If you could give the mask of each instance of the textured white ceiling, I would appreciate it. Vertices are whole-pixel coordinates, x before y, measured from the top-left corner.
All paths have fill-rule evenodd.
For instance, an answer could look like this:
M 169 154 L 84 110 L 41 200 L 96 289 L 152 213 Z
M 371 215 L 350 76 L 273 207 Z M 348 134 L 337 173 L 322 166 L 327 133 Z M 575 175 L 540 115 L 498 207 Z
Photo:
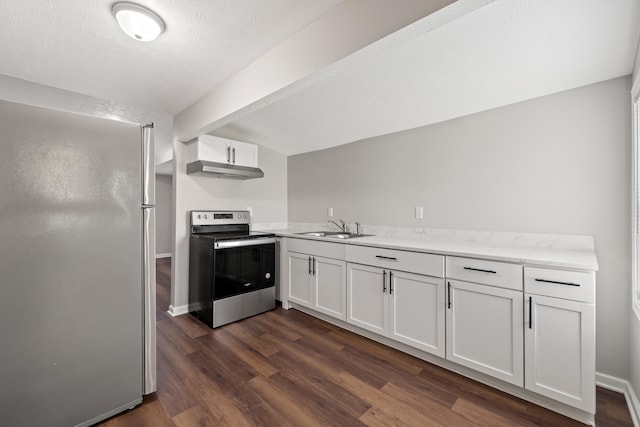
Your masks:
M 259 143 L 287 155 L 322 149 L 369 137 L 405 130 L 625 75 L 631 74 L 638 39 L 640 18 L 640 0 L 498 0 L 431 31 L 427 17 L 366 48 L 368 53 L 347 58 L 333 70 L 319 71 L 325 75 L 292 95 L 239 118 L 211 133 Z
M 110 9 L 115 0 L 0 0 L 0 73 L 14 77 L 105 99 L 165 112 L 174 115 L 194 103 L 213 88 L 263 53 L 308 25 L 344 0 L 134 0 L 158 13 L 166 23 L 167 31 L 152 43 L 135 42 L 122 32 L 111 15 Z

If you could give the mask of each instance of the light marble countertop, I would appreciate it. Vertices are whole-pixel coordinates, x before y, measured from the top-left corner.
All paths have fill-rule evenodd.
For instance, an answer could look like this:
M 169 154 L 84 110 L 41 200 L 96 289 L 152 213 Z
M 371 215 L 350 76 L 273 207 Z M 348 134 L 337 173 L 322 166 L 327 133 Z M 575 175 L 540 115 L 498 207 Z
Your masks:
M 324 224 L 292 223 L 281 223 L 277 224 L 253 224 L 253 230 L 269 231 L 283 237 L 292 237 L 355 245 L 366 246 L 485 259 L 516 263 L 532 266 L 574 269 L 597 271 L 598 267 L 593 236 L 471 231 L 467 230 L 424 229 L 398 227 L 364 226 L 363 233 L 374 235 L 343 240 L 308 236 L 297 234 L 312 231 L 338 231 L 335 227 L 331 228 Z

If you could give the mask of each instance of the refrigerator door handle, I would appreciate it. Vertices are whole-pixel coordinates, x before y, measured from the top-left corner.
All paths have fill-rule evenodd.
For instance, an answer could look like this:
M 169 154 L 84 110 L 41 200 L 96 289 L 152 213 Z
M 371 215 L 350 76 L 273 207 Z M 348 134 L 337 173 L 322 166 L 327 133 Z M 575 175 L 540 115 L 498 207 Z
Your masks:
M 155 166 L 154 143 L 154 124 L 152 123 L 141 127 L 142 131 L 142 187 L 142 205 L 149 206 L 155 205 Z
M 143 279 L 144 323 L 143 327 L 144 339 L 144 381 L 143 394 L 149 394 L 157 390 L 156 379 L 156 279 L 155 250 L 155 208 L 143 208 Z

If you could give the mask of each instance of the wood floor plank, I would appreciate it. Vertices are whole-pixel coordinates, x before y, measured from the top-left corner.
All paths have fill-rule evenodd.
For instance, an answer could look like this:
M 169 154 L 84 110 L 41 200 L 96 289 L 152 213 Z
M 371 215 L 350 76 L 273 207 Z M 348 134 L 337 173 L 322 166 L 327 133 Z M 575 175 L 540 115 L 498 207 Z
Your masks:
M 115 427 L 196 426 L 271 427 L 316 425 L 367 426 L 533 426 L 556 427 L 584 426 L 578 422 L 340 328 L 296 310 L 278 309 L 213 330 L 189 315 L 173 317 L 168 314 L 171 277 L 171 259 L 157 259 L 157 291 L 158 392 L 145 397 L 142 405 L 103 422 L 102 426 Z M 597 407 L 596 422 L 599 427 L 634 427 L 623 395 L 597 387 Z
M 321 347 L 313 346 L 315 343 L 305 343 L 304 338 L 295 342 L 279 343 L 286 348 L 286 353 L 291 354 L 297 362 L 312 369 L 319 371 L 321 375 L 333 380 L 342 372 L 348 371 L 353 375 L 375 387 L 382 387 L 387 381 L 380 377 L 376 373 L 361 366 L 357 360 L 348 360 L 340 356 L 341 352 L 332 352 L 328 353 Z M 265 336 L 265 338 L 274 339 L 273 337 Z
M 341 350 L 345 357 L 355 360 L 359 360 L 363 367 L 379 373 L 386 373 L 382 377 L 389 381 L 400 376 L 407 378 L 413 378 L 422 371 L 422 368 L 412 364 L 408 364 L 403 361 L 396 358 L 388 357 L 388 353 L 384 352 L 373 352 L 369 351 L 365 352 L 356 347 L 350 346 Z
M 401 379 L 393 379 L 387 383 L 406 388 L 408 390 L 414 395 L 426 400 L 431 400 L 451 408 L 458 397 L 458 395 L 453 393 L 445 387 L 442 387 L 427 380 L 417 375 L 415 378 L 407 380 Z
M 315 418 L 322 420 L 325 425 L 339 426 L 352 425 L 355 427 L 364 426 L 356 420 L 365 411 L 358 411 L 341 404 L 332 395 L 321 388 L 307 381 L 303 378 L 288 371 L 284 371 L 269 378 L 270 382 L 280 390 L 283 395 L 288 396 L 290 400 L 294 401 L 299 408 L 309 413 Z M 336 384 L 332 388 L 338 388 Z M 366 405 L 363 401 L 361 405 Z
M 242 321 L 224 326 L 225 330 L 231 333 L 241 341 L 261 354 L 266 357 L 270 356 L 278 351 L 277 346 L 261 341 L 259 336 L 252 334 L 248 326 L 246 326 Z
M 274 319 L 278 319 L 277 318 L 274 311 L 270 311 L 259 316 L 255 316 L 255 321 L 263 327 L 265 331 L 267 331 L 278 338 L 287 340 L 292 341 L 296 341 L 303 337 L 302 336 L 289 327 L 274 327 Z
M 200 426 L 213 425 L 214 421 L 211 417 L 209 413 L 200 406 L 195 406 L 171 418 L 176 427 L 187 427 Z
M 353 333 L 345 330 L 337 329 L 329 333 L 328 336 L 341 342 L 351 342 L 350 347 L 355 348 L 362 352 L 374 354 L 378 355 L 378 358 L 389 361 L 393 365 L 397 367 L 401 367 L 406 371 L 412 374 L 417 375 L 424 367 L 424 362 L 410 355 L 398 351 L 379 343 L 364 337 L 358 337 L 357 344 L 353 345 Z
M 200 346 L 193 338 L 186 334 L 181 328 L 177 327 L 175 323 L 169 319 L 157 320 L 157 328 L 162 329 L 163 333 L 161 338 L 167 341 L 171 342 L 171 346 L 180 350 L 184 355 L 198 350 Z M 163 345 L 163 348 L 168 347 Z
M 430 420 L 438 425 L 456 425 L 477 426 L 475 420 L 470 420 L 461 416 L 456 416 L 451 410 L 453 406 L 445 405 L 435 400 L 425 399 L 422 395 L 413 393 L 413 389 L 405 386 L 406 382 L 402 386 L 389 382 L 380 391 L 413 408 L 421 408 L 424 413 L 428 413 Z
M 223 345 L 238 358 L 253 369 L 258 374 L 268 377 L 278 372 L 278 369 L 271 365 L 269 359 L 242 342 L 232 334 L 226 330 L 221 330 L 215 335 L 215 339 Z
M 209 334 L 210 328 L 198 320 L 193 317 L 189 315 L 180 315 L 172 318 L 176 325 L 185 333 L 191 338 L 195 338 Z
M 412 427 L 412 425 L 406 423 L 395 415 L 395 413 L 389 413 L 380 407 L 374 406 L 359 418 L 362 423 L 370 427 L 387 427 L 391 426 L 398 427 Z M 431 425 L 436 426 L 436 423 Z
M 450 391 L 452 393 L 472 401 L 480 400 L 484 401 L 488 405 L 493 403 L 497 410 L 504 406 L 508 406 L 510 410 L 523 411 L 526 409 L 526 402 L 481 383 L 475 381 L 471 381 L 467 378 L 460 375 L 452 376 L 451 372 L 443 368 L 432 365 L 425 367 L 425 370 L 418 375 L 422 379 L 429 382 L 433 385 Z M 507 395 L 510 398 L 506 399 Z
M 421 425 L 444 425 L 439 423 L 422 412 L 422 406 L 419 408 L 412 407 L 397 399 L 347 373 L 341 373 L 339 376 L 341 381 L 340 385 L 348 390 L 352 393 L 359 396 L 373 406 L 379 408 L 388 414 L 394 414 L 402 424 L 418 426 Z
M 188 386 L 193 392 L 198 403 L 198 413 L 208 414 L 208 419 L 212 419 L 211 424 L 206 423 L 201 425 L 208 425 L 238 427 L 250 427 L 256 425 L 247 414 L 245 407 L 242 402 L 229 395 L 217 382 L 211 380 L 205 376 L 202 375 L 198 376 L 194 376 L 189 382 Z
M 303 366 L 316 370 L 322 375 L 332 379 L 334 377 L 341 371 L 333 364 L 324 363 L 322 359 L 318 357 L 315 351 L 310 347 L 304 343 L 303 339 L 293 342 L 279 342 L 273 335 L 266 334 L 261 337 L 262 339 L 274 345 L 279 347 L 281 352 L 285 352 L 291 355 L 296 362 Z
M 281 318 L 276 320 L 277 323 L 284 327 L 294 332 L 301 337 L 304 337 L 308 340 L 313 340 L 318 344 L 336 352 L 343 348 L 342 344 L 326 336 L 331 330 L 328 325 L 322 328 L 316 326 L 310 327 L 308 323 L 291 323 L 289 320 L 286 325 L 282 323 L 285 318 L 284 316 L 278 316 Z M 306 314 L 300 313 L 298 314 L 302 316 L 307 316 Z
M 472 423 L 480 419 L 484 425 L 495 427 L 513 427 L 513 420 L 509 420 L 496 413 L 473 403 L 463 398 L 459 398 L 453 406 L 452 408 L 453 412 L 460 414 L 467 422 Z
M 343 413 L 351 417 L 351 421 L 358 419 L 364 413 L 369 409 L 371 405 L 345 389 L 325 375 L 308 366 L 304 366 L 294 361 L 288 353 L 280 352 L 271 357 L 272 362 L 279 367 L 281 376 L 296 384 L 292 391 L 292 399 L 296 396 L 295 390 L 300 389 L 311 391 L 318 401 L 323 403 L 327 408 L 332 408 L 342 414 Z
M 171 346 L 169 341 L 165 341 L 164 337 L 158 336 L 157 340 L 159 348 L 157 351 L 157 377 L 158 391 L 155 393 L 169 415 L 173 416 L 193 406 L 197 403 L 190 391 L 183 386 L 195 373 L 193 368 L 188 360 L 184 359 L 184 354 L 177 349 Z
M 308 411 L 306 407 L 300 406 L 300 401 L 291 399 L 288 393 L 284 392 L 275 385 L 271 379 L 259 376 L 252 379 L 248 384 L 260 394 L 262 398 L 268 402 L 289 420 L 292 425 L 298 426 L 321 427 L 326 425 L 325 421 L 316 417 Z
M 222 369 L 209 357 L 200 352 L 195 352 L 186 356 L 193 362 L 195 367 L 215 385 L 219 391 L 217 394 L 229 399 L 233 402 L 233 407 L 239 409 L 256 425 L 279 426 L 284 420 L 271 405 L 260 396 L 251 388 L 248 381 L 240 381 L 234 376 L 232 371 Z M 217 404 L 216 401 L 217 397 L 214 396 L 214 400 L 210 404 L 215 408 Z

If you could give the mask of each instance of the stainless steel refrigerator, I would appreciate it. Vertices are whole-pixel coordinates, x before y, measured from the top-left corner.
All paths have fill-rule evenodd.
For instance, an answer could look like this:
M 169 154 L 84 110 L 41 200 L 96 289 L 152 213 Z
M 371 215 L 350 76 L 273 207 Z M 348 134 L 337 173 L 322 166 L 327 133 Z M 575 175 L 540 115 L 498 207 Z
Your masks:
M 0 101 L 0 426 L 59 426 L 90 425 L 140 403 L 143 395 L 155 391 L 155 254 L 153 125 L 144 126 L 4 101 Z

